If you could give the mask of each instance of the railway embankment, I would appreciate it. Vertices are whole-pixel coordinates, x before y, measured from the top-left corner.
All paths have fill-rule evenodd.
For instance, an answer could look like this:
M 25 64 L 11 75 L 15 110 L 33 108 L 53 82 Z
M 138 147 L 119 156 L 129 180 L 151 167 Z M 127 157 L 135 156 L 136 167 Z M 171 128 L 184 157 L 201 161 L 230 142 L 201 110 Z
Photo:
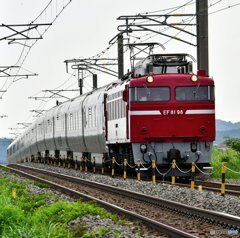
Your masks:
M 160 230 L 164 229 L 164 233 L 173 235 L 170 237 L 208 237 L 210 234 L 217 238 L 220 231 L 222 237 L 229 237 L 229 232 L 234 232 L 234 235 L 238 235 L 240 230 L 240 216 L 232 216 L 223 212 L 220 213 L 213 210 L 208 210 L 195 207 L 185 203 L 185 205 L 182 203 L 170 201 L 166 199 L 157 198 L 158 196 L 141 192 L 134 192 L 134 188 L 130 191 L 125 189 L 120 182 L 121 178 L 117 183 L 120 186 L 112 186 L 94 181 L 91 181 L 85 176 L 84 180 L 77 176 L 64 175 L 62 171 L 51 172 L 46 164 L 44 169 L 39 169 L 35 168 L 34 164 L 28 164 L 33 166 L 11 165 L 11 170 L 18 173 L 31 178 L 35 180 L 44 182 L 55 188 L 65 192 L 74 196 L 83 197 L 84 199 L 98 201 L 96 202 L 111 210 L 116 210 L 121 213 L 123 212 L 128 214 L 147 223 L 151 226 L 157 226 Z M 148 185 L 152 185 L 156 187 L 161 187 L 162 184 L 153 184 L 150 182 L 144 182 Z M 143 182 L 134 180 L 130 180 L 135 182 L 135 186 Z M 75 170 L 76 173 L 87 175 L 89 173 L 85 173 Z M 109 176 L 95 175 L 100 176 L 109 179 Z M 72 172 L 73 170 L 69 168 L 65 170 Z M 40 179 L 44 176 L 44 180 Z
M 7 169 L 0 169 L 0 202 L 1 206 L 0 213 L 0 237 L 36 237 L 40 238 L 51 237 L 57 238 L 74 237 L 156 237 L 154 231 L 131 221 L 124 220 L 117 216 L 109 213 L 102 208 L 98 207 L 94 203 L 84 202 L 75 199 L 50 188 L 44 184 L 26 179 L 8 172 Z

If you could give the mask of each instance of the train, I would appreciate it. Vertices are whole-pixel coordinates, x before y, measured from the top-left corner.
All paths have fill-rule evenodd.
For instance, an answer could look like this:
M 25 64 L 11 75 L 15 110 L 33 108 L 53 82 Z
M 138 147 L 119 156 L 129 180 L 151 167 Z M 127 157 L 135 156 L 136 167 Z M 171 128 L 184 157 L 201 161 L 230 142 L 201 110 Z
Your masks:
M 139 160 L 144 167 L 155 161 L 159 171 L 165 172 L 171 167 L 173 159 L 183 169 L 190 169 L 193 161 L 201 171 L 210 166 L 213 142 L 215 138 L 215 109 L 214 80 L 206 74 L 204 70 L 199 70 L 197 74 L 193 73 L 193 63 L 187 54 L 152 54 L 139 61 L 131 72 L 127 73 L 123 78 L 62 103 L 58 104 L 46 112 L 33 123 L 16 139 L 12 142 L 7 151 L 9 164 L 39 158 L 53 158 L 57 160 L 67 159 L 80 161 L 82 157 L 90 159 L 94 157 L 97 164 L 102 164 L 102 159 L 109 160 L 114 157 L 117 163 L 122 163 L 125 158 L 130 165 L 136 165 Z

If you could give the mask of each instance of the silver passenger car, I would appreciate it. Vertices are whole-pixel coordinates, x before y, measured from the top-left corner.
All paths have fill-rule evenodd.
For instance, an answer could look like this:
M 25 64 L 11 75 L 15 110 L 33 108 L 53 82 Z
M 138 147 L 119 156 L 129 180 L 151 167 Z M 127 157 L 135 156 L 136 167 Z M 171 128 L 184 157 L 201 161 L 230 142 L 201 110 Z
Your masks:
M 106 131 L 105 127 L 106 123 L 106 93 L 107 87 L 102 87 L 88 93 L 67 101 L 54 107 L 46 112 L 43 116 L 39 118 L 30 126 L 25 130 L 21 136 L 21 143 L 19 142 L 19 138 L 12 143 L 9 147 L 9 151 L 17 150 L 18 151 L 9 156 L 9 160 L 15 162 L 24 159 L 29 159 L 41 156 L 43 158 L 51 155 L 57 157 L 66 158 L 67 154 L 75 159 L 75 156 L 87 155 L 102 158 L 102 154 L 107 152 L 106 141 L 105 135 Z M 23 149 L 19 150 L 20 143 L 22 148 Z
M 83 122 L 84 126 L 83 131 L 84 132 L 83 136 L 86 147 L 86 152 L 98 153 L 101 154 L 106 153 L 105 127 L 104 110 L 104 106 L 105 88 L 100 88 L 102 89 L 98 89 L 95 93 L 89 94 L 83 104 Z

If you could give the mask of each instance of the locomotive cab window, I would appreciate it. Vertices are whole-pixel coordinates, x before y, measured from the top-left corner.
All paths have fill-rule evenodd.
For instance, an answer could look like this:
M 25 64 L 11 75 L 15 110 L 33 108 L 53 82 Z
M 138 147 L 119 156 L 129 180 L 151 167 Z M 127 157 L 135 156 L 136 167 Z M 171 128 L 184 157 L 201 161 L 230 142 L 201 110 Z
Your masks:
M 155 102 L 169 101 L 170 99 L 170 88 L 166 87 L 135 87 L 129 89 L 130 93 L 130 101 L 135 102 L 150 102 L 157 101 Z
M 214 87 L 212 86 L 180 86 L 175 88 L 175 99 L 178 101 L 214 101 L 215 98 L 214 93 Z

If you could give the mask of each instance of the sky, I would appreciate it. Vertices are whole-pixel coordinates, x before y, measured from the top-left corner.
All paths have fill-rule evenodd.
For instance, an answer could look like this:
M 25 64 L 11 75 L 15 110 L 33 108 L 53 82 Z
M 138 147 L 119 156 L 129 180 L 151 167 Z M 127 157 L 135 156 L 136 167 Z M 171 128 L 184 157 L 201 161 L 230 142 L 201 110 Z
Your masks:
M 17 123 L 30 123 L 37 119 L 36 114 L 30 110 L 47 110 L 55 105 L 56 99 L 48 100 L 41 100 L 29 99 L 29 97 L 35 97 L 50 96 L 50 94 L 43 93 L 42 90 L 63 89 L 78 89 L 77 80 L 73 75 L 74 71 L 70 69 L 71 74 L 67 74 L 64 60 L 69 59 L 86 58 L 94 56 L 103 51 L 109 46 L 109 41 L 118 33 L 117 26 L 124 23 L 115 19 L 122 15 L 134 15 L 139 13 L 156 12 L 153 14 L 165 14 L 171 10 L 160 12 L 155 11 L 166 9 L 189 3 L 189 4 L 173 13 L 180 14 L 195 13 L 195 1 L 181 0 L 164 1 L 154 0 L 147 1 L 139 0 L 123 0 L 119 1 L 105 0 L 100 1 L 94 0 L 82 1 L 72 0 L 43 35 L 43 39 L 37 41 L 29 52 L 23 63 L 19 74 L 39 74 L 27 79 L 23 77 L 7 78 L 0 77 L 0 93 L 1 97 L 0 102 L 0 137 L 14 137 L 14 133 L 20 133 L 22 126 Z M 209 74 L 215 80 L 216 108 L 216 118 L 233 122 L 240 121 L 240 111 L 237 105 L 240 100 L 239 86 L 240 80 L 238 75 L 240 48 L 240 23 L 239 19 L 240 5 L 240 0 L 209 0 Z M 51 0 L 0 0 L 0 24 L 26 24 L 35 20 Z M 168 38 L 148 33 L 140 34 L 133 34 L 130 38 L 131 43 L 139 37 L 141 37 L 140 41 L 151 41 L 163 43 L 166 49 L 157 48 L 155 53 L 191 53 L 196 59 L 196 47 L 172 40 L 168 42 Z M 5 40 L 0 40 L 0 66 L 8 66 L 17 65 L 23 58 L 18 61 L 24 46 L 19 43 L 30 45 L 35 41 L 21 42 L 10 44 Z M 48 8 L 34 23 L 47 23 L 52 22 L 56 15 L 70 0 L 52 0 Z M 103 74 L 98 74 L 98 85 L 103 85 L 117 79 Z M 195 38 L 187 35 L 169 30 L 168 33 L 195 44 Z M 106 58 L 113 58 L 117 56 L 116 43 L 102 56 Z M 87 77 L 84 83 L 84 92 L 90 91 L 92 85 L 91 78 Z M 0 27 L 0 39 L 11 33 L 7 28 Z M 125 74 L 129 68 L 129 50 L 125 55 Z M 76 97 L 79 92 L 70 92 L 63 94 L 68 97 Z M 190 32 L 195 32 L 195 26 L 187 28 Z M 46 27 L 38 29 L 40 35 Z M 23 57 L 29 47 L 25 47 L 22 57 Z M 7 89 L 6 94 L 1 92 Z M 4 114 L 8 116 L 1 118 Z M 38 33 L 34 32 L 34 37 Z M 57 100 L 64 101 L 64 99 Z

